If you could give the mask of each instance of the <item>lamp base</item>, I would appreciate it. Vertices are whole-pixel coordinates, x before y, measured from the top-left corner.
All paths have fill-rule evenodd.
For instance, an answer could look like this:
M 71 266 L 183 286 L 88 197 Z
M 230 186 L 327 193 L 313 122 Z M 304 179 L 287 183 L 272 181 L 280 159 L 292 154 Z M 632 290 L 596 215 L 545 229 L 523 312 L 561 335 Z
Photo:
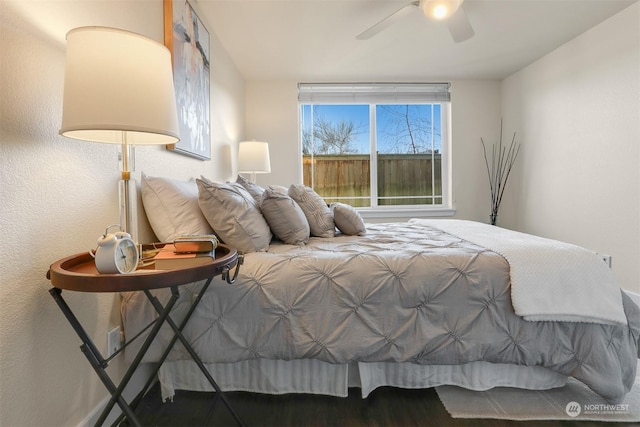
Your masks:
M 137 203 L 137 192 L 135 179 L 121 179 L 119 182 L 119 213 L 120 223 L 122 230 L 130 234 L 133 241 L 138 243 Z

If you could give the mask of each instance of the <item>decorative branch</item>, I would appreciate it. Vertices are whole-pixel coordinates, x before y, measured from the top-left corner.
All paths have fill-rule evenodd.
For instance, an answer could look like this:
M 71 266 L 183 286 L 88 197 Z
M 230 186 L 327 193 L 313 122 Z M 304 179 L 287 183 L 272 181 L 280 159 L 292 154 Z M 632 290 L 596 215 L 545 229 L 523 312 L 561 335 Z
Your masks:
M 508 149 L 503 146 L 503 128 L 501 119 L 500 137 L 498 144 L 493 143 L 491 153 L 491 162 L 489 162 L 486 145 L 482 137 L 481 142 L 483 146 L 484 157 L 489 180 L 491 195 L 491 208 L 490 221 L 491 225 L 495 225 L 497 220 L 498 211 L 501 203 L 508 179 L 520 149 L 520 144 L 516 143 L 516 135 L 515 131 Z

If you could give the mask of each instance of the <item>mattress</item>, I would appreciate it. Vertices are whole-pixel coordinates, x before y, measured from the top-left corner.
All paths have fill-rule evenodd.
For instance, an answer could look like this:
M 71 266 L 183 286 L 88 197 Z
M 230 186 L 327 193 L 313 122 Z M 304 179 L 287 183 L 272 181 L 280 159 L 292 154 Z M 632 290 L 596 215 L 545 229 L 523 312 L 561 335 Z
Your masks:
M 527 321 L 514 313 L 510 292 L 510 267 L 504 257 L 493 251 L 428 225 L 416 223 L 368 224 L 366 236 L 337 236 L 333 238 L 312 238 L 305 247 L 273 243 L 268 251 L 247 254 L 235 285 L 214 280 L 186 328 L 185 335 L 206 364 L 214 365 L 266 359 L 283 361 L 312 360 L 347 368 L 347 379 L 349 366 L 365 367 L 374 364 L 418 366 L 464 366 L 478 362 L 499 366 L 508 365 L 543 368 L 560 376 L 573 376 L 607 399 L 617 402 L 630 390 L 635 374 L 640 328 L 640 309 L 627 298 L 621 296 L 628 324 L 605 324 L 562 321 Z M 133 336 L 156 314 L 143 296 L 134 293 L 123 296 L 122 313 L 126 336 Z M 179 320 L 201 283 L 181 286 L 181 299 L 172 315 Z M 155 361 L 173 334 L 167 328 L 160 332 L 145 361 Z M 169 356 L 169 365 L 189 359 L 179 343 Z M 156 292 L 160 299 L 167 298 L 168 289 Z M 137 349 L 129 346 L 126 355 Z

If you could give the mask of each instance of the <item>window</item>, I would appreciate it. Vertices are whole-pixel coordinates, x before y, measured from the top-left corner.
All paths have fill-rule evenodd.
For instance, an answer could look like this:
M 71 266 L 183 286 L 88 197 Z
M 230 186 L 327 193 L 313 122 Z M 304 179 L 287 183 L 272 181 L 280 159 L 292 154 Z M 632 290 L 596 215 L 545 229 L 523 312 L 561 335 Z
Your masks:
M 329 203 L 339 201 L 366 210 L 383 210 L 422 209 L 429 210 L 450 209 L 448 172 L 449 134 L 449 84 L 299 84 L 300 134 L 303 168 L 303 183 L 311 187 Z

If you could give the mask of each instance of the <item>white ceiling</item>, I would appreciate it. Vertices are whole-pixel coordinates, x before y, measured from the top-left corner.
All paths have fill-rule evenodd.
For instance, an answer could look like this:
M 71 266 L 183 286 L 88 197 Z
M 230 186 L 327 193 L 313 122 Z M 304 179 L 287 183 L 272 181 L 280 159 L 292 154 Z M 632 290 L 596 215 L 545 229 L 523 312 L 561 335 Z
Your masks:
M 638 0 L 465 0 L 464 7 L 477 35 L 462 43 L 454 43 L 445 24 L 428 21 L 417 8 L 399 22 L 366 41 L 355 40 L 356 35 L 408 3 L 408 0 L 192 0 L 210 31 L 215 33 L 246 80 L 355 81 L 420 81 L 436 79 L 502 79 L 534 61 Z

